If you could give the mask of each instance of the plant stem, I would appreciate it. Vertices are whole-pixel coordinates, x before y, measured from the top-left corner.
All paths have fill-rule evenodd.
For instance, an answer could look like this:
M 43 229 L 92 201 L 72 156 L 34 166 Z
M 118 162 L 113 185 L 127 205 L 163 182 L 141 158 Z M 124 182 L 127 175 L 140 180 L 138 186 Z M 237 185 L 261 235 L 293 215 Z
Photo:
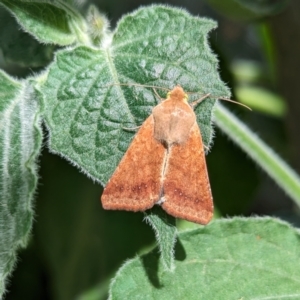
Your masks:
M 271 178 L 296 202 L 299 207 L 300 205 L 300 179 L 297 173 L 288 165 L 268 146 L 244 124 L 223 106 L 219 102 L 214 112 L 215 119 L 214 120 L 215 124 L 249 155 L 259 166 L 268 173 Z

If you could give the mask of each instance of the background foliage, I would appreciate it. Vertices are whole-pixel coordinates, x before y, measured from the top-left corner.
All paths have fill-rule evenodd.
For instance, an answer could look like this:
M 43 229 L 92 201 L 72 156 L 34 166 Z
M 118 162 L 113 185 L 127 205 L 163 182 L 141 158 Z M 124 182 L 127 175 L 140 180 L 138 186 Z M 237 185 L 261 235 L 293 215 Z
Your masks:
M 30 240 L 26 249 L 21 251 L 19 261 L 7 287 L 7 299 L 75 299 L 106 299 L 109 281 L 125 260 L 150 249 L 154 244 L 154 234 L 143 220 L 144 215 L 125 212 L 103 211 L 99 203 L 102 186 L 94 183 L 63 159 L 48 152 L 47 147 L 43 147 L 40 163 L 38 191 L 35 201 L 35 220 Z M 195 2 L 163 1 L 168 4 L 184 6 L 191 14 L 210 17 L 218 21 L 219 27 L 210 34 L 210 43 L 220 60 L 220 75 L 232 90 L 235 98 L 253 107 L 254 112 L 248 112 L 238 107 L 230 106 L 248 125 L 299 172 L 300 168 L 300 142 L 297 124 L 300 116 L 298 81 L 299 55 L 300 9 L 298 1 L 248 1 L 229 0 L 225 1 L 199 1 Z M 216 129 L 213 146 L 207 160 L 216 209 L 216 217 L 225 217 L 238 215 L 249 216 L 254 214 L 279 216 L 297 226 L 299 222 L 299 214 L 293 202 L 233 144 Z M 59 46 L 70 45 L 76 38 L 86 43 L 80 32 L 86 30 L 79 11 L 85 16 L 91 1 L 77 1 L 71 16 L 77 20 L 71 27 L 66 26 L 69 9 L 67 2 L 55 1 L 57 14 L 49 13 L 46 7 L 42 25 L 43 33 L 49 31 L 48 40 L 43 40 L 45 35 L 38 31 L 34 32 L 41 44 L 29 34 L 20 30 L 20 24 L 1 6 L 0 28 L 1 66 L 8 74 L 20 78 L 25 78 L 42 70 L 53 59 L 53 51 Z M 256 222 L 248 235 L 272 244 L 289 237 L 292 260 L 299 261 L 298 232 L 291 229 L 286 225 L 267 219 L 261 219 Z M 149 1 L 114 1 L 92 1 L 110 20 L 113 28 L 122 15 L 142 5 L 153 4 Z M 287 263 L 279 259 L 269 269 L 275 268 L 281 274 L 293 274 L 291 281 L 286 275 L 286 281 L 276 278 L 278 293 L 284 294 L 287 287 L 294 290 L 295 300 L 300 295 L 292 281 L 299 282 L 299 274 L 288 264 L 289 270 L 283 270 Z M 30 85 L 16 83 L 15 89 L 10 92 L 7 103 L 25 90 L 31 89 Z M 48 6 L 47 1 L 3 1 L 4 6 L 18 8 L 19 2 L 39 2 L 36 8 Z M 112 289 L 118 300 L 118 281 L 128 270 L 129 262 L 118 273 Z M 231 245 L 244 245 L 243 240 L 228 242 L 226 237 L 219 236 L 218 242 L 222 249 Z M 237 223 L 248 232 L 247 223 L 239 219 L 235 224 L 226 223 L 228 232 L 234 232 Z M 202 255 L 215 245 L 212 240 L 204 242 L 196 248 L 205 249 L 196 255 Z M 206 228 L 207 232 L 217 232 L 223 221 L 219 221 Z M 178 229 L 198 227 L 183 221 L 178 221 Z M 242 263 L 235 256 L 233 265 L 226 271 L 237 276 L 231 269 Z M 28 21 L 23 27 L 28 33 L 37 29 Z M 33 176 L 28 185 L 29 190 L 35 185 L 34 170 L 30 170 L 29 176 Z M 38 129 L 30 136 L 40 143 Z M 183 233 L 181 239 L 190 241 L 189 233 Z M 133 260 L 131 264 L 137 264 L 136 270 L 140 272 L 139 260 Z M 185 258 L 183 252 L 179 250 L 178 262 Z M 27 218 L 32 218 L 30 207 L 26 207 Z M 154 286 L 160 286 L 155 277 L 150 277 Z M 152 259 L 151 254 L 145 257 L 144 266 Z M 19 18 L 30 19 L 16 9 Z M 271 226 L 269 231 L 259 230 L 260 226 Z M 163 284 L 169 281 L 168 274 L 163 279 Z M 48 27 L 54 24 L 55 35 Z M 260 263 L 268 264 L 267 258 Z M 238 284 L 231 289 L 236 292 Z M 47 86 L 50 96 L 52 90 Z M 274 238 L 270 232 L 276 232 Z M 247 263 L 251 264 L 252 256 Z M 95 36 L 94 43 L 99 37 Z M 266 293 L 272 289 L 271 285 Z M 131 286 L 125 282 L 126 287 Z

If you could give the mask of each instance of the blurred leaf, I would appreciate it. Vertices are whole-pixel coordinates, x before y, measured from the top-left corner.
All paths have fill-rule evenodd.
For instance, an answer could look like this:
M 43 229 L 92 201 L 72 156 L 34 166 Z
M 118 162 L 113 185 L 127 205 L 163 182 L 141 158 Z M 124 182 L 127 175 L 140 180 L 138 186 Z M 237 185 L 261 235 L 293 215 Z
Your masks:
M 239 83 L 250 83 L 257 82 L 260 78 L 262 74 L 262 70 L 260 66 L 257 62 L 253 61 L 245 60 L 236 60 L 232 63 L 231 68 L 231 70 L 234 76 L 235 81 Z
M 36 164 L 36 158 L 40 151 L 42 135 L 38 115 L 39 111 L 37 101 L 35 101 L 34 92 L 30 83 L 21 83 L 14 80 L 2 72 L 0 72 L 0 172 L 0 251 L 0 299 L 3 294 L 5 289 L 4 284 L 6 278 L 13 269 L 16 258 L 16 252 L 19 247 L 24 247 L 27 243 L 32 224 L 33 217 L 32 202 L 37 183 Z
M 283 10 L 290 0 L 240 0 L 236 0 L 234 1 L 240 4 L 244 7 L 260 15 L 265 15 L 276 14 Z
M 271 15 L 276 14 L 283 10 L 289 2 L 291 0 L 274 0 L 276 1 L 268 0 L 221 0 L 223 1 L 217 0 L 206 0 L 211 6 L 223 14 L 231 18 L 239 20 L 250 20 L 259 18 Z
M 235 92 L 238 100 L 242 103 L 246 104 L 254 110 L 256 110 L 268 114 L 278 117 L 284 117 L 286 113 L 287 109 L 286 105 L 283 99 L 278 95 L 267 90 L 267 89 L 251 86 L 241 86 L 235 88 Z
M 215 221 L 204 227 L 199 229 L 180 233 L 175 255 L 177 259 L 174 273 L 165 272 L 163 266 L 158 260 L 157 252 L 153 251 L 147 255 L 130 260 L 120 269 L 111 286 L 109 299 L 143 299 L 147 300 L 154 299 L 254 299 L 281 298 L 298 299 L 300 294 L 300 272 L 298 266 L 295 262 L 299 261 L 300 245 L 300 237 L 299 232 L 292 228 L 288 224 L 272 218 L 236 218 L 229 220 L 223 220 Z
M 1 7 L 0 8 L 0 28 L 3 28 L 0 32 L 0 47 L 4 56 L 5 60 L 25 67 L 36 67 L 45 66 L 53 57 L 53 53 L 55 49 L 55 45 L 42 45 L 30 35 L 20 29 L 14 17 L 10 15 L 8 11 Z
M 276 86 L 276 82 L 278 74 L 276 73 L 278 72 L 277 67 L 278 59 L 277 55 L 278 55 L 276 47 L 274 43 L 273 33 L 270 29 L 267 23 L 262 23 L 262 22 L 256 25 L 257 32 L 258 34 L 257 35 L 260 41 L 261 48 L 263 52 L 265 61 L 267 66 L 267 73 L 269 80 L 273 85 L 274 86 Z
M 39 42 L 60 45 L 68 45 L 74 43 L 77 37 L 70 27 L 70 22 L 73 11 L 69 5 L 65 4 L 63 9 L 57 5 L 58 6 L 53 5 L 59 2 L 63 4 L 63 2 L 58 0 L 52 1 L 31 1 L 9 0 L 0 0 L 0 4 L 2 3 L 16 18 L 16 19 L 23 29 L 25 31 L 33 35 Z

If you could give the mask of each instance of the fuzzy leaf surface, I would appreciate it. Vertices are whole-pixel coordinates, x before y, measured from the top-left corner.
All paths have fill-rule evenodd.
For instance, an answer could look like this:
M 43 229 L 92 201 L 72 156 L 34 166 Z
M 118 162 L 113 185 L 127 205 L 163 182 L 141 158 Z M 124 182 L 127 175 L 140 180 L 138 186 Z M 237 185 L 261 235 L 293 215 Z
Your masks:
M 74 18 L 73 11 L 67 3 L 62 7 L 63 1 L 31 1 L 9 0 L 0 0 L 0 4 L 2 3 L 16 18 L 16 19 L 23 29 L 25 31 L 33 35 L 39 42 L 60 45 L 62 46 L 71 44 L 76 41 L 76 36 L 70 25 L 70 20 Z
M 144 256 L 136 258 L 126 263 L 119 271 L 112 283 L 110 291 L 110 299 L 144 299 L 148 300 L 157 299 L 240 299 L 246 300 L 255 299 L 300 299 L 300 272 L 298 267 L 300 258 L 300 238 L 299 231 L 292 228 L 286 223 L 272 218 L 235 218 L 230 220 L 221 220 L 215 221 L 202 228 L 180 233 L 178 237 L 179 241 L 175 248 L 176 268 L 173 273 L 165 272 L 164 268 L 158 258 L 158 253 L 154 251 Z
M 209 92 L 216 97 L 229 95 L 228 89 L 220 79 L 217 70 L 217 60 L 210 50 L 207 39 L 208 32 L 216 26 L 215 22 L 204 18 L 193 17 L 183 10 L 158 5 L 140 9 L 126 16 L 121 20 L 112 36 L 107 36 L 105 47 L 96 49 L 83 46 L 63 50 L 57 53 L 56 59 L 49 71 L 47 79 L 40 89 L 44 97 L 45 115 L 46 123 L 50 133 L 50 147 L 52 151 L 60 154 L 82 169 L 88 175 L 104 184 L 109 178 L 128 147 L 135 132 L 127 129 L 139 127 L 151 113 L 153 107 L 159 102 L 152 88 L 131 86 L 136 83 L 172 89 L 178 83 L 187 91 L 198 93 L 190 97 L 192 101 Z M 205 145 L 210 144 L 212 134 L 211 121 L 212 110 L 215 100 L 210 97 L 197 106 L 196 112 Z M 157 89 L 161 97 L 166 97 L 167 90 Z M 119 83 L 132 85 L 120 87 Z
M 29 83 L 23 84 L 17 82 L 10 78 L 2 72 L 0 72 L 0 177 L 0 284 L 0 299 L 5 289 L 4 284 L 6 278 L 12 270 L 15 262 L 16 254 L 16 250 L 21 246 L 25 246 L 27 241 L 32 224 L 33 217 L 32 202 L 37 182 L 37 178 L 35 161 L 40 149 L 42 136 L 40 125 L 38 119 L 38 104 L 32 96 L 33 90 Z
M 174 248 L 176 241 L 177 236 L 176 219 L 166 213 L 166 212 L 156 205 L 153 208 L 145 213 L 145 221 L 151 226 L 155 233 L 156 238 L 159 248 L 160 256 L 162 263 L 167 271 L 174 271 Z

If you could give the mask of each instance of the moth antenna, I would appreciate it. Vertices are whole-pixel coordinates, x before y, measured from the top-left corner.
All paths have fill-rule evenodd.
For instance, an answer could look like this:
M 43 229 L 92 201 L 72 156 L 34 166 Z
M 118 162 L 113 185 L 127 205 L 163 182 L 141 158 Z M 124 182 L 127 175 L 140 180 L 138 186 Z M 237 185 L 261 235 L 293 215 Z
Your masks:
M 238 102 L 234 100 L 221 97 L 217 99 L 221 100 L 226 101 L 237 104 L 238 105 L 242 106 L 250 110 L 251 111 L 253 110 L 248 106 L 242 103 Z
M 214 96 L 209 93 L 208 93 L 199 99 L 189 104 L 193 107 L 194 107 L 206 98 L 210 96 L 211 96 L 220 100 L 231 102 L 244 107 L 252 111 L 252 109 L 248 106 L 244 104 L 228 98 Z M 105 86 L 111 86 L 115 85 L 124 86 L 133 86 L 146 87 L 153 88 L 154 91 L 156 95 L 160 100 L 162 98 L 160 97 L 155 89 L 156 88 L 168 91 L 172 90 L 164 87 L 163 87 L 152 85 L 147 85 L 132 83 L 112 83 Z M 194 94 L 199 92 L 186 92 L 186 94 Z
M 126 127 L 122 127 L 122 129 L 126 131 L 126 130 L 129 131 L 136 131 L 142 126 L 138 126 L 130 128 Z
M 161 100 L 159 101 L 162 101 L 162 99 L 157 92 L 155 88 L 153 88 L 153 90 L 157 98 Z
M 189 104 L 193 107 L 194 107 L 208 97 L 211 96 L 220 100 L 226 101 L 237 104 L 246 108 L 250 110 L 251 111 L 253 110 L 248 106 L 244 104 L 231 99 L 226 98 L 222 97 L 214 96 L 209 93 L 206 94 L 199 99 Z
M 156 88 L 165 90 L 169 92 L 172 89 L 170 89 L 163 87 L 151 85 L 136 84 L 134 83 L 112 83 L 114 84 L 109 84 L 103 87 L 116 85 L 123 86 L 132 86 L 147 87 L 155 89 Z

